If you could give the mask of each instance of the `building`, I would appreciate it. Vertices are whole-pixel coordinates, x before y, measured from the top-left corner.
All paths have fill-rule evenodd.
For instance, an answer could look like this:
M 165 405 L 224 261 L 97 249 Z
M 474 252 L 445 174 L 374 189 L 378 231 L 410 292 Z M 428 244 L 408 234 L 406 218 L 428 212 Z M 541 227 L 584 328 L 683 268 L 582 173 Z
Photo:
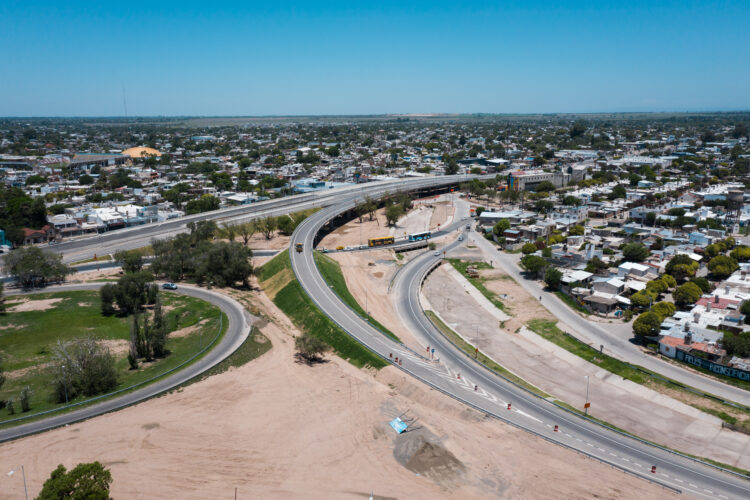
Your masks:
M 560 172 L 545 172 L 541 170 L 519 170 L 508 173 L 508 189 L 516 191 L 533 190 L 542 182 L 551 182 L 555 188 L 559 188 L 569 184 L 572 174 Z

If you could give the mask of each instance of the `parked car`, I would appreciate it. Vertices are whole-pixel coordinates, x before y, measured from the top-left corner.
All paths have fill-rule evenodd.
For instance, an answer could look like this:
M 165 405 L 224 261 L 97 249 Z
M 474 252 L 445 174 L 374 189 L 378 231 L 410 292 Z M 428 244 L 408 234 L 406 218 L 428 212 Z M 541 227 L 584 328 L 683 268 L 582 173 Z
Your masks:
M 169 282 L 167 283 L 162 284 L 162 288 L 168 290 L 177 290 L 178 287 L 175 283 Z

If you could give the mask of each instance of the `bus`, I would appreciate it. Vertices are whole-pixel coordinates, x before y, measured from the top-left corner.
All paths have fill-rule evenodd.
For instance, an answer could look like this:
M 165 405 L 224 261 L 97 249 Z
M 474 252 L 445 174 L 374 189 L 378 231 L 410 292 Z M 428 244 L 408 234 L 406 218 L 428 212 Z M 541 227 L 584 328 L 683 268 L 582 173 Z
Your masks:
M 368 239 L 368 246 L 370 247 L 387 245 L 394 244 L 395 240 L 394 236 L 387 236 L 383 237 L 379 237 L 373 238 Z
M 429 239 L 431 238 L 431 234 L 430 230 L 425 232 L 409 234 L 408 236 L 408 240 L 411 241 L 419 241 Z

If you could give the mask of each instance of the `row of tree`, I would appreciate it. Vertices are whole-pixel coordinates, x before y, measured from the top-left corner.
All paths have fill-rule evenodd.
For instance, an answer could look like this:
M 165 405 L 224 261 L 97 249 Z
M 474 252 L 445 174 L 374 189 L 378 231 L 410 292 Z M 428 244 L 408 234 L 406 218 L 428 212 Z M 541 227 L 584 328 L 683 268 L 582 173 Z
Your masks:
M 213 241 L 214 235 L 219 231 L 214 221 L 201 221 L 188 224 L 190 232 L 177 235 L 173 238 L 151 241 L 154 254 L 151 270 L 156 276 L 163 276 L 173 281 L 192 278 L 198 285 L 207 284 L 220 287 L 233 286 L 238 282 L 248 287 L 253 268 L 251 263 L 252 251 L 242 244 L 237 242 Z

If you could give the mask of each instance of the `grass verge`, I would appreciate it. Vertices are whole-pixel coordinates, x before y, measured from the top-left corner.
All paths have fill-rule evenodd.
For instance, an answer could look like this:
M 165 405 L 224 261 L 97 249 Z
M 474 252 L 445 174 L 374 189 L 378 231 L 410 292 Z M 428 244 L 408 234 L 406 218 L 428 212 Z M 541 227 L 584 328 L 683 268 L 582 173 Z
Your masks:
M 560 330 L 554 321 L 538 319 L 528 321 L 527 327 L 544 338 L 591 363 L 632 382 L 659 390 L 675 391 L 683 397 L 681 401 L 702 411 L 707 411 L 706 407 L 695 402 L 695 398 L 720 406 L 722 410 L 714 408 L 707 412 L 729 423 L 750 429 L 750 411 L 725 404 L 718 398 L 714 398 L 689 391 L 683 385 L 642 368 L 634 366 L 602 353 Z
M 459 259 L 445 259 L 452 264 L 451 265 L 475 287 L 486 298 L 499 309 L 507 314 L 511 314 L 509 310 L 504 303 L 500 300 L 496 294 L 487 289 L 483 284 L 488 280 L 482 277 L 476 278 L 469 277 L 466 272 L 467 268 L 471 266 L 480 269 L 492 269 L 492 266 L 484 262 L 473 262 L 463 261 Z
M 560 291 L 555 291 L 554 294 L 569 307 L 583 314 L 588 315 L 592 313 L 568 295 Z
M 299 329 L 316 337 L 332 347 L 337 355 L 358 367 L 368 366 L 379 369 L 387 365 L 385 361 L 370 351 L 350 336 L 329 318 L 321 312 L 304 291 L 292 272 L 288 250 L 286 249 L 260 268 L 259 277 L 261 284 L 271 299 L 291 320 Z
M 491 358 L 487 356 L 464 339 L 456 332 L 442 321 L 433 311 L 426 310 L 425 313 L 430 320 L 444 336 L 465 353 L 474 358 L 491 370 L 523 387 L 535 394 L 543 398 L 549 398 L 549 395 L 506 369 Z
M 392 332 L 372 317 L 367 314 L 366 312 L 352 295 L 346 284 L 345 278 L 337 261 L 317 251 L 314 254 L 314 258 L 320 272 L 326 282 L 338 296 L 341 300 L 357 313 L 360 317 L 365 318 L 376 328 L 399 343 L 400 339 Z

